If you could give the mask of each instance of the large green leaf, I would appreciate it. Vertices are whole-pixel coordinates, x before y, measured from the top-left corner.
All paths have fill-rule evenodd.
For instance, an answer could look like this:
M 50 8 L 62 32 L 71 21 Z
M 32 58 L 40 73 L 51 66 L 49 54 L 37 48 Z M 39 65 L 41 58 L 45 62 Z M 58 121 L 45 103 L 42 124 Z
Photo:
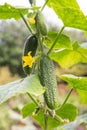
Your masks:
M 87 48 L 80 46 L 79 46 L 77 50 L 82 56 L 83 58 L 84 56 L 84 61 L 87 61 L 86 58 L 87 60 Z
M 76 117 L 78 113 L 78 110 L 77 109 L 74 105 L 70 104 L 64 104 L 61 108 L 56 111 L 57 114 L 61 117 L 63 118 L 61 119 L 68 119 L 69 121 L 73 121 Z
M 28 12 L 28 9 L 27 8 L 23 8 L 19 7 L 21 8 L 17 7 L 17 8 L 12 6 L 8 4 L 3 4 L 5 5 L 0 5 L 0 19 L 5 19 L 3 20 L 8 19 L 15 18 L 17 21 L 20 17 L 21 19 L 20 13 L 25 14 L 29 13 Z
M 65 26 L 68 27 L 72 27 L 80 29 L 85 30 L 87 31 L 87 18 L 86 17 L 80 9 L 76 1 L 77 0 L 71 0 L 73 1 L 69 0 L 67 1 L 61 0 L 63 1 L 59 0 L 53 0 L 55 1 L 49 0 L 48 5 L 54 9 L 57 14 L 62 20 Z
M 26 79 L 21 79 L 11 83 L 9 83 L 5 85 L 0 86 L 0 103 L 2 103 L 7 100 L 13 96 L 14 96 L 18 93 L 27 93 L 28 92 L 33 95 L 37 96 L 42 94 L 42 92 L 43 94 L 45 90 L 41 85 L 37 75 L 31 75 L 31 76 L 24 78 Z
M 53 49 L 62 49 L 60 48 L 72 49 L 72 44 L 68 36 L 67 36 L 63 34 L 62 33 L 58 40 L 56 44 Z M 57 33 L 55 32 L 49 32 L 48 34 L 49 40 L 45 40 L 45 43 L 48 48 L 50 48 L 55 40 L 57 35 Z
M 73 1 L 69 0 L 66 0 L 68 1 L 62 0 L 63 1 L 59 0 L 56 0 L 52 1 L 54 0 L 49 0 L 48 5 L 52 6 L 53 4 L 56 5 L 57 3 L 57 7 L 60 8 L 66 8 L 67 7 L 79 9 L 79 7 L 76 1 L 77 0 L 71 0 Z
M 80 97 L 80 102 L 83 104 L 87 104 L 87 91 L 83 90 L 77 90 L 78 94 Z
M 53 52 L 51 57 L 54 61 L 58 62 L 61 67 L 63 68 L 67 68 L 83 60 L 82 57 L 78 52 L 71 50 L 63 49 L 65 50 L 61 50 L 57 52 Z
M 61 75 L 60 78 L 67 82 L 69 85 L 71 87 L 75 89 L 79 89 L 82 90 L 87 91 L 87 77 L 80 77 L 69 74 L 63 74 L 65 75 Z
M 87 114 L 82 114 L 84 115 L 81 115 L 74 121 L 63 126 L 62 126 L 58 128 L 62 128 L 64 130 L 76 130 L 77 127 L 82 123 L 86 123 L 87 125 Z M 85 128 L 84 130 L 86 130 Z
M 64 49 L 53 52 L 52 53 L 51 57 L 54 61 L 58 62 L 61 67 L 66 68 L 71 67 L 73 65 L 78 63 L 79 62 L 87 63 L 87 48 L 85 48 L 81 46 L 76 42 L 73 44 L 73 49 L 72 50 Z

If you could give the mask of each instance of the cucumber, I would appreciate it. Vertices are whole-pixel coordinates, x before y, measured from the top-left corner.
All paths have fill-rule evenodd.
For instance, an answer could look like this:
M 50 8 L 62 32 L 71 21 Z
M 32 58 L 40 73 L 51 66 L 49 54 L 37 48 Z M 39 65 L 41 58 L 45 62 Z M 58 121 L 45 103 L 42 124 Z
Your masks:
M 40 32 L 43 36 L 47 35 L 47 30 L 46 26 L 43 15 L 41 11 L 37 11 L 36 17 L 35 17 L 37 30 L 38 28 Z
M 24 45 L 24 49 L 23 56 L 27 56 L 28 52 L 31 51 L 31 55 L 32 57 L 35 56 L 38 45 L 38 40 L 36 36 L 34 35 L 30 35 L 26 40 Z M 32 70 L 33 69 L 28 66 L 24 67 L 23 68 L 23 69 L 25 73 L 26 74 L 30 74 Z
M 34 0 L 29 0 L 30 4 L 32 5 L 34 2 Z
M 54 73 L 54 65 L 52 60 L 46 55 L 42 55 L 40 60 L 39 75 L 40 81 L 43 87 L 44 85 L 46 88 L 46 90 L 44 94 L 44 98 L 47 105 L 50 109 L 56 109 L 58 106 L 58 95 L 57 84 L 56 77 Z

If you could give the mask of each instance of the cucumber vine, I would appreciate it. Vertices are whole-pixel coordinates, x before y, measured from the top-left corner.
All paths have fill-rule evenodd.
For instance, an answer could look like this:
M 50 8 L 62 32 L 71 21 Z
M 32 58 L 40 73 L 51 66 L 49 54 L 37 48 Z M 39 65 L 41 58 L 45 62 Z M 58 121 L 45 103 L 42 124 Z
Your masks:
M 77 107 L 72 104 L 67 102 L 70 96 L 74 89 L 77 90 L 81 91 L 82 90 L 87 91 L 87 78 L 70 75 L 61 75 L 60 78 L 67 82 L 71 88 L 71 89 L 62 104 L 59 100 L 58 89 L 58 84 L 54 70 L 54 64 L 53 60 L 59 63 L 60 66 L 65 68 L 71 67 L 71 66 L 80 62 L 85 63 L 87 63 L 87 48 L 82 47 L 78 42 L 74 42 L 73 44 L 69 37 L 62 33 L 66 27 L 71 27 L 87 31 L 87 20 L 86 16 L 82 13 L 76 1 L 74 0 L 70 1 L 52 0 L 46 0 L 44 4 L 40 7 L 39 8 L 36 4 L 36 0 L 29 0 L 31 7 L 29 8 L 15 8 L 8 4 L 3 5 L 5 6 L 0 5 L 0 18 L 5 20 L 9 18 L 13 18 L 14 17 L 17 21 L 20 17 L 23 20 L 26 26 L 29 31 L 29 35 L 25 42 L 24 52 L 23 55 L 22 60 L 24 71 L 25 73 L 26 71 L 26 78 L 13 82 L 4 86 L 3 85 L 3 90 L 0 86 L 0 103 L 4 102 L 5 101 L 18 93 L 26 93 L 32 101 L 31 103 L 25 105 L 22 109 L 22 114 L 24 118 L 28 116 L 31 116 L 41 125 L 42 129 L 47 130 L 53 130 L 53 129 L 57 130 L 57 127 L 64 124 L 69 122 L 75 120 L 76 117 L 78 113 Z M 63 22 L 64 24 L 58 32 L 50 32 L 47 28 L 44 17 L 43 16 L 43 11 L 46 5 L 52 7 L 58 16 Z M 32 106 L 33 110 L 28 109 Z M 38 97 L 41 96 L 41 99 Z M 68 19 L 65 18 L 68 17 Z M 7 11 L 7 16 L 6 14 Z M 68 114 L 69 111 L 69 116 Z
M 47 31 L 44 19 L 42 15 L 42 12 L 41 12 L 45 7 L 48 1 L 49 0 L 46 0 L 45 4 L 42 6 L 41 10 L 33 12 L 36 13 L 35 20 L 36 30 L 35 28 L 36 32 L 35 34 L 35 32 L 29 24 L 28 26 L 28 24 L 24 17 L 20 12 L 20 14 L 27 27 L 32 35 L 36 35 L 36 36 L 38 40 L 39 45 L 38 46 L 38 51 L 40 51 L 42 56 L 40 57 L 38 62 L 41 62 L 38 67 L 39 68 L 38 72 L 39 71 L 40 76 L 39 76 L 41 80 L 41 84 L 46 87 L 46 92 L 44 96 L 45 98 L 44 102 L 44 106 L 39 104 L 38 103 L 32 96 L 31 94 L 27 93 L 28 95 L 37 106 L 39 108 L 38 110 L 42 109 L 44 113 L 44 130 L 48 130 L 48 115 L 49 115 L 56 120 L 61 123 L 64 123 L 64 121 L 61 117 L 57 115 L 55 110 L 56 106 L 55 104 L 56 104 L 58 100 L 57 99 L 57 89 L 56 91 L 55 86 L 54 79 L 56 83 L 56 79 L 54 75 L 53 68 L 51 64 L 52 60 L 48 58 L 47 54 L 49 56 L 57 42 L 61 35 L 65 27 L 65 26 L 62 27 L 60 31 L 61 32 L 58 32 L 56 37 L 52 45 L 49 49 L 47 53 L 45 53 L 43 41 L 44 41 L 43 38 L 47 34 L 46 30 Z M 71 90 L 67 97 L 62 105 L 64 105 L 68 99 L 72 91 L 73 90 Z M 33 49 L 34 47 L 32 46 L 32 42 L 31 45 Z M 42 58 L 42 62 L 41 60 Z M 41 67 L 40 65 L 41 63 Z M 40 73 L 41 71 L 41 75 Z M 53 75 L 53 79 L 52 77 Z M 50 78 L 51 76 L 51 80 Z M 46 56 L 43 56 L 44 55 Z M 51 72 L 52 71 L 52 74 Z

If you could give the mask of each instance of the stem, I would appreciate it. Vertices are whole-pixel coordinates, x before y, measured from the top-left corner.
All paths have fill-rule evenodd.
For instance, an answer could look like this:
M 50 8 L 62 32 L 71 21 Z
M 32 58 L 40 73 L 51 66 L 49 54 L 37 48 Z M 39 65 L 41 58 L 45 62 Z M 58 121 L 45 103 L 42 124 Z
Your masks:
M 38 39 L 41 51 L 43 54 L 43 46 L 40 35 L 39 33 L 38 38 Z
M 34 0 L 34 7 L 36 4 L 36 0 Z
M 62 118 L 55 114 L 54 119 L 62 123 L 64 122 Z M 52 116 L 53 117 L 52 113 L 48 108 L 47 110 L 51 117 Z
M 31 96 L 31 94 L 27 92 L 28 95 L 37 106 L 39 106 L 35 99 Z
M 45 127 L 45 128 L 43 129 L 48 130 L 48 121 L 47 110 L 44 115 Z
M 55 119 L 60 122 L 63 123 L 64 123 L 64 120 L 60 117 L 57 115 L 55 115 Z
M 43 54 L 43 44 L 41 40 L 41 35 L 40 34 L 39 27 L 40 26 L 36 25 L 37 32 L 38 42 L 39 44 L 40 50 Z
M 32 35 L 33 33 L 31 27 L 29 26 L 27 22 L 22 13 L 20 13 L 21 17 L 23 20 L 29 31 L 29 33 L 30 31 Z
M 48 52 L 47 55 L 49 55 L 56 44 L 61 34 L 65 27 L 66 26 L 63 26 L 60 31 L 57 35 L 57 36 L 51 47 Z
M 46 5 L 49 0 L 46 0 L 44 4 L 41 9 L 42 12 L 43 10 L 44 9 Z
M 67 101 L 71 94 L 74 89 L 72 88 L 69 92 L 67 96 L 62 105 L 63 106 Z

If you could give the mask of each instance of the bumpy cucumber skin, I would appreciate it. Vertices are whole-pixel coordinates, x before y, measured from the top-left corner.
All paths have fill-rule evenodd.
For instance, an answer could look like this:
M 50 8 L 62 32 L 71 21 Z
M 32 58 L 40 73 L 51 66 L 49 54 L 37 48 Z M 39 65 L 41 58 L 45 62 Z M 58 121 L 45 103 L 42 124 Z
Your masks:
M 57 84 L 56 77 L 54 73 L 54 66 L 53 62 L 48 56 L 44 55 L 42 55 L 40 60 L 40 64 L 39 77 L 42 85 L 46 87 L 46 90 L 44 94 L 45 101 L 47 105 L 50 109 L 56 109 L 58 106 L 58 95 Z
M 24 44 L 24 49 L 23 56 L 27 56 L 28 52 L 31 51 L 31 55 L 32 57 L 35 56 L 38 45 L 38 40 L 36 36 L 34 35 L 30 35 L 26 40 Z M 31 68 L 28 66 L 24 67 L 23 69 L 25 73 L 26 74 L 30 74 L 32 69 L 33 68 Z
M 35 21 L 36 19 L 36 25 L 42 35 L 45 36 L 47 35 L 47 29 L 44 19 L 43 15 L 41 11 L 38 11 L 36 15 Z

